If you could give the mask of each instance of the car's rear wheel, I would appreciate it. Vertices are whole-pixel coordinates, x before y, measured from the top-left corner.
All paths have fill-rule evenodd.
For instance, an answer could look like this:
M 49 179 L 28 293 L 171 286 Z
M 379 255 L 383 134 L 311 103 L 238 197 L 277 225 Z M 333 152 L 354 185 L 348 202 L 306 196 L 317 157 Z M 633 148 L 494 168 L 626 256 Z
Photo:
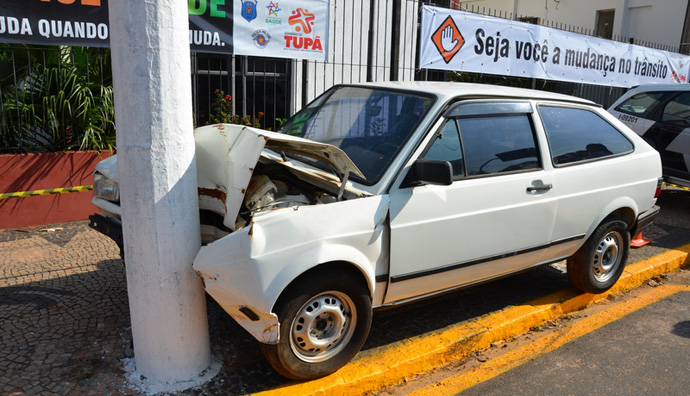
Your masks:
M 572 257 L 567 260 L 567 271 L 571 284 L 581 291 L 592 293 L 601 293 L 611 288 L 617 281 L 623 272 L 629 251 L 630 237 L 627 224 L 621 219 L 613 218 L 607 220 L 600 224 L 591 236 L 585 243 Z
M 346 272 L 337 271 L 329 273 L 317 273 L 301 278 L 286 291 L 275 310 L 280 322 L 280 339 L 277 345 L 261 344 L 262 351 L 275 370 L 287 378 L 301 380 L 313 379 L 325 376 L 337 370 L 348 362 L 357 354 L 367 337 L 371 323 L 372 313 L 368 289 L 359 278 Z

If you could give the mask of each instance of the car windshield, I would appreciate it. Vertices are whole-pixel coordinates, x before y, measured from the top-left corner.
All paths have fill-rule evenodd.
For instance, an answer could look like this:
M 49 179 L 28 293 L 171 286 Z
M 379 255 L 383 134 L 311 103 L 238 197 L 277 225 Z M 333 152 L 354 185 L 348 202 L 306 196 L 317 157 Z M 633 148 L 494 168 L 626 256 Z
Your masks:
M 343 150 L 364 175 L 366 180 L 357 179 L 363 184 L 373 185 L 381 176 L 422 118 L 426 115 L 433 102 L 432 97 L 414 93 L 358 87 L 339 86 L 329 90 L 295 115 L 282 126 L 279 132 L 333 145 Z

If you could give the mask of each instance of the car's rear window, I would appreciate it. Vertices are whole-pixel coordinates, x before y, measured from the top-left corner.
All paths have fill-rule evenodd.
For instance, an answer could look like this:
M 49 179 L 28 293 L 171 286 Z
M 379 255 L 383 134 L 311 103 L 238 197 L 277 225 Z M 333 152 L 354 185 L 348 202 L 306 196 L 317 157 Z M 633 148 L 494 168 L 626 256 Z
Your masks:
M 634 147 L 631 141 L 618 130 L 596 113 L 586 109 L 542 105 L 538 108 L 549 143 L 553 164 L 557 166 L 618 155 L 631 152 Z

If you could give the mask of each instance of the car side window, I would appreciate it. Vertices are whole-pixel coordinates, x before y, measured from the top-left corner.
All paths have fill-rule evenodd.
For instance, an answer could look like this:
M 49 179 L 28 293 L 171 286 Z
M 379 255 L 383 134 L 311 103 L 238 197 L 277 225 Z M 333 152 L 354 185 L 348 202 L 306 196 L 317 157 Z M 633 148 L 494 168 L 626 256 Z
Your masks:
M 451 119 L 446 121 L 444 125 L 435 137 L 433 142 L 427 151 L 423 158 L 436 160 L 447 161 L 452 165 L 454 178 L 459 178 L 465 176 L 463 160 L 463 155 L 457 125 L 455 120 Z
M 618 130 L 596 113 L 585 109 L 540 105 L 538 108 L 549 143 L 553 164 L 557 166 L 627 153 L 633 151 L 633 144 Z
M 533 127 L 528 114 L 501 114 L 497 115 L 483 115 L 457 118 L 465 154 L 467 176 L 474 176 L 519 171 L 537 170 L 541 168 Z
M 662 121 L 679 125 L 690 125 L 690 93 L 683 93 L 674 98 L 666 105 L 662 114 Z
M 671 93 L 668 92 L 644 92 L 633 95 L 616 107 L 615 110 L 623 113 L 645 118 L 649 118 L 650 114 L 657 106 L 660 103 Z

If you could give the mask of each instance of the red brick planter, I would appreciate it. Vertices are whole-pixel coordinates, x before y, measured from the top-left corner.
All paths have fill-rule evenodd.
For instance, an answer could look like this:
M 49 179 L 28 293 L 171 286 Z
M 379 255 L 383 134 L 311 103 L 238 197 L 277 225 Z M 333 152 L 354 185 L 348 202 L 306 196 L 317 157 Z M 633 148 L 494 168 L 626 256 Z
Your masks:
M 0 155 L 0 193 L 7 193 L 34 190 L 89 185 L 93 183 L 92 173 L 97 162 L 114 154 L 108 151 L 98 152 L 87 151 L 80 152 L 9 155 Z M 91 203 L 92 191 L 17 198 L 0 199 L 0 228 L 9 228 L 30 226 L 86 219 L 91 214 L 96 213 L 97 209 Z

